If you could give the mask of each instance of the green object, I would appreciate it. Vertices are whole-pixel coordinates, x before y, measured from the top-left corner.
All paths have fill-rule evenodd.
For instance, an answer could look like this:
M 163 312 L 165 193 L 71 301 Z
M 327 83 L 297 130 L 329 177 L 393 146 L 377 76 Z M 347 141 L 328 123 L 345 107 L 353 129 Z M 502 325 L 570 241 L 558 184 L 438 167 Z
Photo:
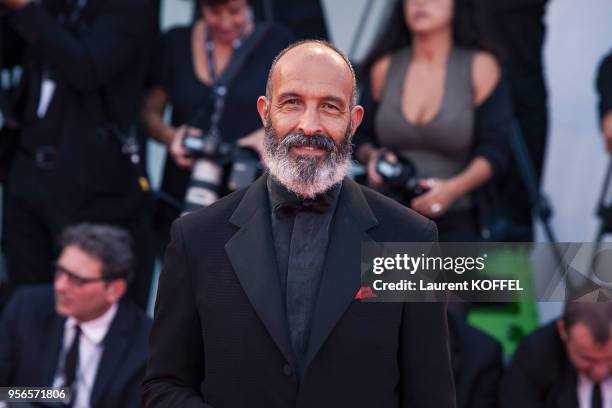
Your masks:
M 506 356 L 513 354 L 522 338 L 539 327 L 538 305 L 533 301 L 535 294 L 533 279 L 533 271 L 530 261 L 528 252 L 524 247 L 520 249 L 499 251 L 490 255 L 487 267 L 488 275 L 494 278 L 513 279 L 519 279 L 524 286 L 524 292 L 520 292 L 517 296 L 516 302 L 494 303 L 477 303 L 472 305 L 468 318 L 469 323 L 499 340 Z

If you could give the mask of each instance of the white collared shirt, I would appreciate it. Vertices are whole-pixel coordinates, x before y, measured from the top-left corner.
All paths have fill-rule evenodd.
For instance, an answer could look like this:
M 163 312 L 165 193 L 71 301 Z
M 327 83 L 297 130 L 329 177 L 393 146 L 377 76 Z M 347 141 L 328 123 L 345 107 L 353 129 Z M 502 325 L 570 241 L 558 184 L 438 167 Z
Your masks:
M 90 398 L 103 350 L 103 341 L 117 312 L 118 304 L 113 304 L 104 314 L 95 319 L 85 322 L 79 324 L 81 331 L 79 343 L 79 357 L 73 387 L 76 392 L 76 398 L 73 408 L 90 408 Z M 53 384 L 54 387 L 61 387 L 64 383 L 63 363 L 66 355 L 74 339 L 77 322 L 76 318 L 70 317 L 65 321 L 64 331 L 63 346 Z
M 577 395 L 579 404 L 579 408 L 591 408 L 591 399 L 594 383 L 581 373 L 579 373 L 577 384 Z M 601 383 L 603 408 L 612 408 L 612 377 L 610 377 Z

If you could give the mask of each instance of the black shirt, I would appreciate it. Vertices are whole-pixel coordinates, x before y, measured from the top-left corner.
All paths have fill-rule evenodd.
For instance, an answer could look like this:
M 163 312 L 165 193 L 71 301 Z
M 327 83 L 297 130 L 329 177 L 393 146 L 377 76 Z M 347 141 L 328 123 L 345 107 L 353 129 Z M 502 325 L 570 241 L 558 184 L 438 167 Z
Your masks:
M 273 211 L 271 214 L 271 222 L 280 281 L 283 294 L 283 301 L 286 297 L 286 286 L 288 270 L 288 265 L 290 248 L 295 216 L 287 217 L 279 217 Z M 324 214 L 310 213 L 314 224 L 316 223 L 318 229 L 330 229 L 333 215 L 341 188 L 340 183 L 325 193 L 330 203 L 329 209 Z M 270 205 L 272 209 L 278 204 L 289 200 L 296 199 L 296 196 L 281 185 L 271 176 L 268 176 L 267 182 Z M 313 258 L 315 256 L 325 257 L 328 241 L 321 241 L 320 250 L 312 254 Z

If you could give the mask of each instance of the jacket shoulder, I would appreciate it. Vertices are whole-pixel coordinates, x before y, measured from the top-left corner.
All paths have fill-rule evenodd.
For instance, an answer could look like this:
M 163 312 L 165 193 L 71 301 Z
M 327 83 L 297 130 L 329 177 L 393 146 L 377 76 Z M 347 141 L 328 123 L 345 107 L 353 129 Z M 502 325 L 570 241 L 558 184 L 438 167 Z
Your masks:
M 126 336 L 129 343 L 130 354 L 131 358 L 125 361 L 128 366 L 143 367 L 146 363 L 148 352 L 148 341 L 149 335 L 152 325 L 152 321 L 141 308 L 130 299 L 124 298 L 120 304 L 120 312 L 124 316 L 117 315 L 114 319 L 120 319 L 117 329 L 113 331 L 113 335 L 118 336 Z
M 39 286 L 23 287 L 16 290 L 11 297 L 6 307 L 6 310 L 15 313 L 37 316 L 46 315 L 48 311 L 55 311 L 55 298 L 53 288 L 51 285 L 45 285 L 43 286 Z
M 486 360 L 491 359 L 502 361 L 502 351 L 500 343 L 494 338 L 488 334 L 464 321 L 450 312 L 448 314 L 449 332 L 451 336 L 455 338 L 455 340 L 464 353 L 471 358 Z
M 567 357 L 561 340 L 554 321 L 540 328 L 524 338 L 521 342 L 509 366 L 508 371 L 516 371 L 518 370 L 526 375 L 533 381 L 538 383 L 540 387 L 544 387 L 549 386 L 556 381 L 567 361 Z
M 521 342 L 515 355 L 527 357 L 532 360 L 535 359 L 551 357 L 558 352 L 562 352 L 563 350 L 562 343 L 556 327 L 556 322 L 552 322 L 536 330 L 524 338 Z

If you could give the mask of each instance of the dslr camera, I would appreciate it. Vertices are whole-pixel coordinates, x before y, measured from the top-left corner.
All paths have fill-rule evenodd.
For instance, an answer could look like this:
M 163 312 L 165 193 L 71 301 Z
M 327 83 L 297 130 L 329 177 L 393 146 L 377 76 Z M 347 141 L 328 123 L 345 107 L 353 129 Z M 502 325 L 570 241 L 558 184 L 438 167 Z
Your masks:
M 397 159 L 397 162 L 393 163 L 386 158 L 387 152 L 383 152 L 380 156 L 376 163 L 375 168 L 378 174 L 383 178 L 386 189 L 385 193 L 399 201 L 405 203 L 427 192 L 428 189 L 420 185 L 421 178 L 418 177 L 416 166 L 409 160 L 393 153 Z
M 193 169 L 183 205 L 183 214 L 205 207 L 213 203 L 221 197 L 249 185 L 262 173 L 263 169 L 257 153 L 251 149 L 238 146 L 234 143 L 224 143 L 218 135 L 210 134 L 201 137 L 192 135 L 188 131 L 183 139 L 183 146 L 191 156 L 197 159 Z

